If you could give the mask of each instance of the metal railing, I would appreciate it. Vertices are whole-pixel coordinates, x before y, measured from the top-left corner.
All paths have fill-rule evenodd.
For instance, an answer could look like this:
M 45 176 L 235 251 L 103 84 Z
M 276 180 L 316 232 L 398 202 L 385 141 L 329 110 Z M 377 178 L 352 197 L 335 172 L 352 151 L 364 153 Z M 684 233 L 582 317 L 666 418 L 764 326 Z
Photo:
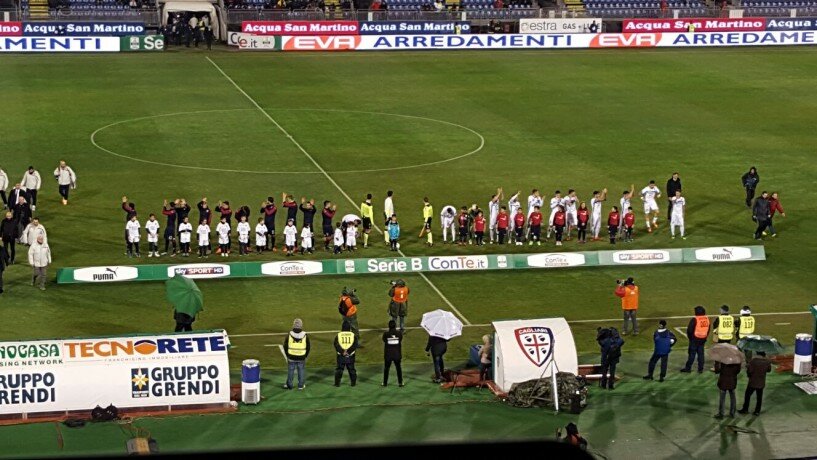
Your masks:
M 21 12 L 19 8 L 0 8 L 0 21 L 4 21 L 7 14 L 9 21 L 17 22 L 22 20 L 22 16 Z

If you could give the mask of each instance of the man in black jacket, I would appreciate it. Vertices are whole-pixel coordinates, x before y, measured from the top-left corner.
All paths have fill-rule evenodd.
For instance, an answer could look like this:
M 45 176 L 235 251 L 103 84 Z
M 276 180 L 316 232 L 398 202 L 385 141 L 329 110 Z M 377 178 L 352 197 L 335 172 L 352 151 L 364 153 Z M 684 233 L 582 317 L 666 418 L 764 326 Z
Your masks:
M 447 350 L 447 340 L 443 338 L 433 336 L 429 336 L 425 351 L 431 355 L 433 361 L 435 376 L 434 383 L 440 383 L 443 381 L 444 363 L 443 356 Z
M 752 218 L 758 225 L 754 235 L 755 240 L 761 240 L 762 233 L 768 226 L 771 218 L 769 202 L 768 200 L 769 196 L 767 192 L 763 191 L 760 197 L 755 200 L 752 210 L 753 214 Z
M 18 227 L 12 216 L 12 212 L 7 212 L 4 219 L 0 223 L 0 238 L 2 238 L 6 259 L 9 265 L 14 263 L 14 260 L 16 256 L 16 240 L 19 236 L 19 232 Z
M 682 190 L 681 180 L 678 172 L 674 172 L 671 177 L 667 182 L 666 187 L 668 206 L 668 211 L 667 218 L 670 222 L 672 213 L 673 203 L 671 198 L 674 197 L 677 190 Z
M 22 188 L 20 183 L 16 183 L 14 188 L 10 192 L 7 200 L 8 202 L 8 208 L 11 209 L 18 202 L 20 197 L 25 198 L 27 202 L 29 199 L 29 194 L 26 189 Z
M 344 369 L 348 369 L 349 375 L 351 382 L 351 386 L 356 386 L 357 375 L 355 367 L 355 353 L 358 346 L 358 338 L 351 330 L 350 322 L 344 321 L 342 325 L 342 331 L 338 333 L 334 340 L 334 345 L 337 355 L 337 366 L 335 372 L 334 385 L 339 388 Z
M 7 262 L 7 255 L 5 249 L 0 245 L 0 294 L 4 293 L 3 284 L 3 275 Z
M 694 316 L 690 321 L 687 328 L 686 334 L 689 340 L 688 355 L 688 359 L 684 367 L 679 371 L 685 373 L 690 373 L 693 364 L 697 356 L 698 374 L 702 373 L 704 366 L 704 346 L 709 335 L 710 331 L 710 322 L 704 307 L 699 305 L 694 308 Z
M 753 165 L 746 174 L 744 174 L 741 179 L 743 187 L 745 188 L 746 194 L 746 206 L 750 208 L 752 204 L 752 200 L 755 194 L 755 190 L 759 182 L 759 176 L 755 167 Z
M 403 381 L 401 363 L 401 346 L 403 338 L 402 332 L 398 331 L 394 320 L 390 320 L 388 324 L 389 330 L 383 333 L 382 339 L 384 343 L 384 372 L 382 386 L 387 386 L 390 368 L 393 362 L 397 373 L 398 383 L 398 387 L 404 387 Z

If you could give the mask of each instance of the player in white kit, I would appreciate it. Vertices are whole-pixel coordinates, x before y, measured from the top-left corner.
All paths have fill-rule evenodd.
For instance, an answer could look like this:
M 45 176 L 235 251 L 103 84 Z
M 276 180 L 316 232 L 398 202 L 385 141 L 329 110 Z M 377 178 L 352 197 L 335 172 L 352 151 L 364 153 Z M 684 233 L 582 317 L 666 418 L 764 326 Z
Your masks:
M 147 237 L 149 245 L 149 250 L 148 257 L 159 257 L 158 246 L 158 232 L 160 228 L 160 224 L 156 219 L 155 214 L 151 213 L 149 216 L 149 220 L 145 223 L 145 228 L 147 232 Z
M 564 199 L 563 204 L 566 216 L 565 240 L 571 240 L 570 235 L 571 229 L 576 227 L 578 223 L 577 208 L 579 201 L 574 189 L 569 189 L 568 194 Z
M 596 241 L 600 240 L 599 233 L 600 233 L 602 217 L 602 204 L 606 199 L 607 190 L 605 187 L 601 192 L 597 191 L 593 191 L 593 197 L 590 202 L 591 216 L 592 240 Z
M 499 214 L 500 200 L 503 198 L 502 193 L 502 188 L 500 187 L 495 195 L 494 194 L 488 204 L 489 214 L 489 240 L 490 244 L 494 244 L 497 239 L 497 218 Z
M 455 224 L 456 210 L 455 206 L 447 205 L 443 207 L 441 214 L 441 224 L 443 241 L 444 243 L 448 242 L 447 238 L 447 234 L 449 229 L 452 237 L 451 242 L 453 244 L 456 240 L 456 229 Z
M 547 234 L 546 239 L 550 238 L 552 232 L 554 231 L 553 222 L 556 213 L 559 209 L 559 206 L 563 206 L 564 201 L 559 190 L 555 190 L 554 197 L 550 201 L 550 207 L 551 211 L 549 216 Z
M 654 180 L 651 180 L 648 186 L 644 187 L 641 192 L 641 198 L 644 202 L 644 209 L 646 225 L 648 232 L 652 232 L 653 228 L 658 228 L 657 221 L 658 220 L 659 208 L 656 200 L 661 196 L 660 190 L 656 185 Z M 652 214 L 652 222 L 650 222 L 650 214 Z
M 674 197 L 671 197 L 671 201 L 673 206 L 670 227 L 672 237 L 670 238 L 675 239 L 675 228 L 676 226 L 680 227 L 680 235 L 685 241 L 685 207 L 686 203 L 681 191 L 682 190 L 677 190 Z
M 625 231 L 624 216 L 631 205 L 631 200 L 634 189 L 634 184 L 631 184 L 631 187 L 629 191 L 624 191 L 620 200 L 619 225 L 618 234 L 623 235 Z
M 293 219 L 289 219 L 285 228 L 284 227 L 285 243 L 285 251 L 287 254 L 287 256 L 293 256 L 297 238 L 298 232 L 296 227 L 295 227 Z
M 513 196 L 509 198 L 508 203 L 509 217 L 510 215 L 509 224 L 509 228 L 508 235 L 514 235 L 515 225 L 514 221 L 514 217 L 517 213 L 521 206 L 518 198 L 519 198 L 520 191 L 517 191 Z M 509 236 L 508 241 L 509 245 L 513 238 Z

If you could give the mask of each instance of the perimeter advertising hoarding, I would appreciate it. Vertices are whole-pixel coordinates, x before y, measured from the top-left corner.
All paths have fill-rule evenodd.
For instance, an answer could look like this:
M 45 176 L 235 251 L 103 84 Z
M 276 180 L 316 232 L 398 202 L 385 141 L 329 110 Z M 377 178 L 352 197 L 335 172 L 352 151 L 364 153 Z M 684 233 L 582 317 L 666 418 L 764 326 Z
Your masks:
M 356 21 L 243 21 L 241 32 L 255 35 L 286 36 L 292 36 L 339 35 L 357 35 L 359 32 L 359 23 Z
M 23 22 L 23 36 L 76 36 L 83 37 L 108 36 L 145 35 L 146 31 L 145 24 L 140 22 L 58 22 L 45 21 L 41 22 Z
M 105 407 L 111 404 L 119 408 L 229 403 L 230 389 L 228 354 L 229 341 L 225 331 L 206 332 L 149 336 L 141 336 L 0 342 L 0 414 L 11 414 L 84 410 L 89 411 L 98 405 Z
M 370 22 L 360 22 L 359 35 L 398 35 L 421 34 L 471 34 L 471 28 L 470 23 L 465 21 L 374 21 Z
M 120 52 L 120 37 L 0 37 L 0 52 L 10 52 L 25 53 L 38 52 L 42 53 L 47 52 L 55 52 L 59 53 L 70 52 Z
M 622 33 L 663 32 L 687 32 L 690 24 L 694 26 L 694 32 L 728 32 L 751 31 L 766 31 L 766 18 L 680 18 L 678 19 L 627 19 L 622 22 Z
M 560 33 L 600 33 L 602 30 L 602 20 L 594 18 L 578 18 L 574 19 L 560 18 L 548 18 L 524 19 L 520 19 L 519 32 L 527 34 Z

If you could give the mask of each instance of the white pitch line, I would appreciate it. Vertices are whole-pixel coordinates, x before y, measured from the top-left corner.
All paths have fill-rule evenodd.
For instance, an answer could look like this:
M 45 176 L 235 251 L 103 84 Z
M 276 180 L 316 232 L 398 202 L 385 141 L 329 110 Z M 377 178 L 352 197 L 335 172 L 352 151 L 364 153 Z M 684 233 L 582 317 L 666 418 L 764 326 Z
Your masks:
M 288 334 L 290 332 L 277 332 L 273 333 L 261 333 L 239 334 L 231 334 L 229 338 L 263 337 L 266 336 L 280 336 Z M 622 318 L 607 318 L 604 319 L 567 320 L 568 323 L 588 323 L 611 322 L 620 321 Z M 782 312 L 756 313 L 752 316 L 794 315 L 810 314 L 809 312 Z M 650 317 L 639 318 L 639 320 L 683 319 L 692 318 L 688 315 L 686 316 Z M 336 334 L 338 330 L 327 330 L 325 331 L 309 331 L 308 334 L 328 334 L 332 333 Z M 385 328 L 374 328 L 370 329 L 361 329 L 360 332 L 385 331 Z M 470 324 L 463 327 L 489 327 L 493 324 Z M 405 327 L 409 330 L 422 329 L 422 327 Z M 686 332 L 676 326 L 676 329 L 686 336 Z M 778 323 L 781 324 L 791 324 L 789 323 Z M 274 345 L 264 345 L 267 346 L 276 346 Z
M 786 325 L 790 325 L 792 323 L 786 322 L 782 323 L 775 323 L 775 325 L 782 326 Z
M 675 327 L 674 329 L 685 337 L 688 337 L 685 331 L 680 327 Z
M 347 199 L 354 209 L 358 206 L 355 202 L 311 155 L 303 147 L 293 136 L 289 133 L 247 93 L 208 56 L 205 58 L 242 94 L 272 123 L 303 153 L 332 185 Z M 429 285 L 442 299 L 460 318 L 466 325 L 471 325 L 471 323 L 442 293 L 423 273 L 420 273 L 421 278 L 426 281 Z M 382 235 L 383 231 L 377 225 L 373 223 L 374 228 Z M 399 248 L 398 253 L 403 257 L 407 257 Z

